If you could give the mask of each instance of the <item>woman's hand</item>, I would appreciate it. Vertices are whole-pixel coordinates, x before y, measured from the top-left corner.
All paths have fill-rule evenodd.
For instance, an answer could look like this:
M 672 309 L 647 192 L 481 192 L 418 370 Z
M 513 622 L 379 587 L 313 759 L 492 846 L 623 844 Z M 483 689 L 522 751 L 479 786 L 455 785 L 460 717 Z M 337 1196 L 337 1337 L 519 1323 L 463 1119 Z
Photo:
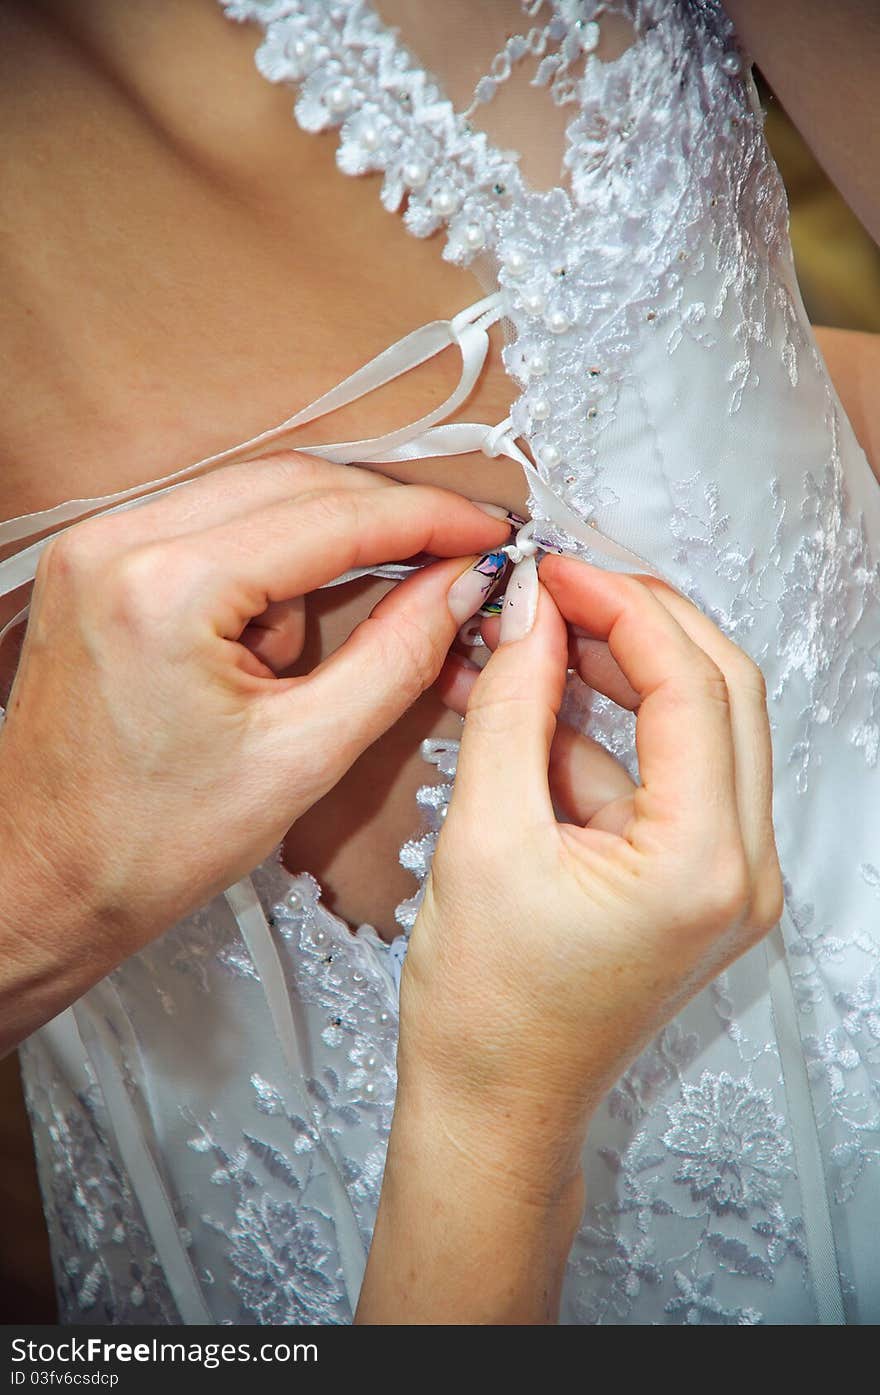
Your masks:
M 2 993 L 5 1043 L 17 1041 L 149 939 L 246 873 L 270 852 L 292 822 L 335 783 L 358 757 L 435 679 L 464 613 L 447 594 L 470 554 L 504 542 L 509 525 L 456 495 L 435 489 L 398 486 L 373 474 L 288 453 L 217 472 L 130 512 L 85 522 L 48 545 L 38 572 L 24 650 L 0 736 L 0 933 L 5 971 Z M 304 677 L 276 678 L 302 649 L 302 596 L 353 568 L 425 552 L 461 560 L 436 563 L 395 588 L 337 652 Z
M 508 592 L 499 647 L 479 676 L 446 671 L 446 690 L 471 686 L 455 788 L 406 962 L 401 997 L 400 1087 L 375 1255 L 410 1235 L 416 1251 L 405 1306 L 413 1321 L 421 1300 L 432 1321 L 542 1320 L 553 1316 L 567 1250 L 582 1207 L 580 1158 L 589 1119 L 598 1101 L 635 1055 L 688 998 L 774 925 L 781 911 L 781 883 L 771 822 L 771 751 L 762 677 L 754 664 L 678 593 L 654 580 L 606 573 L 572 560 L 546 557 L 533 596 Z M 570 734 L 552 750 L 570 656 L 589 685 L 637 711 L 638 786 L 600 747 Z M 368 1285 L 361 1319 L 378 1320 L 402 1298 L 391 1268 L 390 1286 Z M 559 823 L 547 775 L 551 758 L 569 811 L 579 822 Z M 432 1235 L 416 1222 L 424 1207 L 434 1216 Z M 565 621 L 579 629 L 571 657 Z

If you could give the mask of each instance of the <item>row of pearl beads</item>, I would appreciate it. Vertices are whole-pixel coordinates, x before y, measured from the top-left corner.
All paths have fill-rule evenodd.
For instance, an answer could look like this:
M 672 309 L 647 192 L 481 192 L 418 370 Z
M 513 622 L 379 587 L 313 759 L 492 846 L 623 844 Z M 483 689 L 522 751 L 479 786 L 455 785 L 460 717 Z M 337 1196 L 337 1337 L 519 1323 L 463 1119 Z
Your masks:
M 544 324 L 551 333 L 559 335 L 568 331 L 571 327 L 572 321 L 562 310 L 556 309 L 545 315 L 546 298 L 541 291 L 536 289 L 528 292 L 521 299 L 521 303 L 528 314 L 535 317 L 544 315 Z
M 431 210 L 438 217 L 448 219 L 453 216 L 460 206 L 461 198 L 453 186 L 442 186 L 432 193 L 429 202 Z M 417 191 L 425 186 L 430 176 L 429 166 L 421 160 L 413 160 L 404 164 L 402 171 L 403 181 L 410 190 Z M 462 236 L 466 246 L 471 250 L 477 251 L 483 248 L 486 242 L 486 231 L 478 222 L 471 222 L 464 228 Z M 367 131 L 361 133 L 360 140 L 367 150 L 373 151 L 378 147 L 380 137 L 369 127 Z

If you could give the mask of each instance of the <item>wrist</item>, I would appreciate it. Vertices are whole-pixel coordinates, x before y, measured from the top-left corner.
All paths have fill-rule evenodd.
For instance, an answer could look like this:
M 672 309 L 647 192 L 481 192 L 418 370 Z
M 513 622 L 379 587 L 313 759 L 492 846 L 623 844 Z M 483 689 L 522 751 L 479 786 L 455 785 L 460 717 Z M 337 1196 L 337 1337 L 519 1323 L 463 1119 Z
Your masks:
M 539 1178 L 485 1141 L 476 1122 L 474 1129 L 463 1133 L 461 1115 L 448 1116 L 436 1101 L 406 1090 L 398 1093 L 377 1221 L 356 1321 L 457 1324 L 552 1323 L 556 1320 L 567 1258 L 584 1209 L 583 1177 L 579 1167 L 563 1180 Z
M 422 1154 L 435 1169 L 456 1170 L 476 1188 L 493 1195 L 493 1204 L 514 1212 L 565 1216 L 576 1210 L 575 1223 L 579 1220 L 582 1201 L 581 1159 L 588 1123 L 584 1110 L 569 1103 L 554 1105 L 539 1090 L 533 1094 L 521 1085 L 514 1087 L 497 1082 L 476 1092 L 470 1083 L 451 1083 L 416 1061 L 400 1057 L 394 1128 L 412 1152 Z
M 6 781 L 6 766 L 2 773 L 4 797 L 0 804 L 0 950 L 5 968 L 0 993 L 0 1056 L 78 998 L 125 957 L 123 928 L 98 910 L 85 869 L 72 857 L 68 857 L 33 813 L 30 800 L 16 798 L 14 786 Z

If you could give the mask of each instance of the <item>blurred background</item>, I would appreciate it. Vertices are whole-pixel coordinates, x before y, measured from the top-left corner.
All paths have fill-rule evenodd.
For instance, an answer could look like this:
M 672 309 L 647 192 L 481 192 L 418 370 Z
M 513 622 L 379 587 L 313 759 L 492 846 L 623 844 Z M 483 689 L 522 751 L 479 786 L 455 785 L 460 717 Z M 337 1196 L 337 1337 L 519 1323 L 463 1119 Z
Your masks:
M 833 188 L 771 93 L 764 86 L 762 94 L 767 112 L 767 135 L 789 191 L 793 248 L 806 307 L 814 324 L 880 333 L 880 251 Z M 20 1089 L 17 1055 L 0 1062 L 0 1323 L 52 1323 L 57 1320 L 49 1256 L 27 1119 Z

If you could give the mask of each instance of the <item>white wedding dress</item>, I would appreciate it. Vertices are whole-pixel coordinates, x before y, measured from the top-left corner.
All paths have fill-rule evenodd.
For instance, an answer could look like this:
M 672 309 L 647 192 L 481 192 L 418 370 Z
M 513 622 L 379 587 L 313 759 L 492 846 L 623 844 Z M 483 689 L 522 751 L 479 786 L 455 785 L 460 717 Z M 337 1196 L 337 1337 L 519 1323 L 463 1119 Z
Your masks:
M 781 926 L 687 1006 L 609 1093 L 584 1152 L 589 1204 L 568 1265 L 561 1310 L 564 1323 L 870 1323 L 880 1321 L 880 779 L 880 491 L 840 406 L 807 324 L 792 270 L 784 193 L 766 147 L 748 64 L 715 0 L 524 3 L 524 23 L 478 86 L 473 111 L 457 112 L 411 51 L 359 0 L 224 0 L 229 17 L 265 26 L 257 64 L 267 79 L 296 83 L 296 117 L 307 131 L 339 127 L 338 165 L 345 174 L 383 171 L 382 199 L 418 237 L 438 231 L 437 254 L 479 269 L 488 297 L 452 321 L 416 333 L 296 422 L 321 414 L 452 341 L 462 349 L 459 397 L 406 431 L 321 452 L 346 461 L 471 451 L 509 454 L 529 472 L 537 540 L 627 563 L 635 553 L 693 598 L 762 665 L 768 682 L 776 768 L 775 819 L 788 899 Z M 343 1323 L 351 1321 L 375 1215 L 394 1096 L 397 994 L 405 937 L 386 947 L 368 926 L 353 932 L 322 907 L 319 886 L 272 861 L 129 961 L 21 1049 L 64 1321 L 106 1322 Z M 570 115 L 564 164 L 550 193 L 529 188 L 512 153 L 495 148 L 477 127 L 482 101 L 537 63 L 546 102 Z M 470 389 L 485 355 L 485 326 L 506 318 L 505 366 L 521 389 L 508 422 L 449 427 L 443 418 Z M 402 851 L 403 863 L 423 879 L 455 769 L 455 744 L 431 744 L 419 833 Z M 634 768 L 632 717 L 573 685 L 568 714 Z M 599 23 L 613 9 L 632 19 L 633 44 L 613 63 L 595 56 Z M 38 544 L 0 565 L 0 591 L 33 572 Z M 81 500 L 51 514 L 60 526 L 85 509 Z M 411 926 L 416 900 L 399 913 Z

